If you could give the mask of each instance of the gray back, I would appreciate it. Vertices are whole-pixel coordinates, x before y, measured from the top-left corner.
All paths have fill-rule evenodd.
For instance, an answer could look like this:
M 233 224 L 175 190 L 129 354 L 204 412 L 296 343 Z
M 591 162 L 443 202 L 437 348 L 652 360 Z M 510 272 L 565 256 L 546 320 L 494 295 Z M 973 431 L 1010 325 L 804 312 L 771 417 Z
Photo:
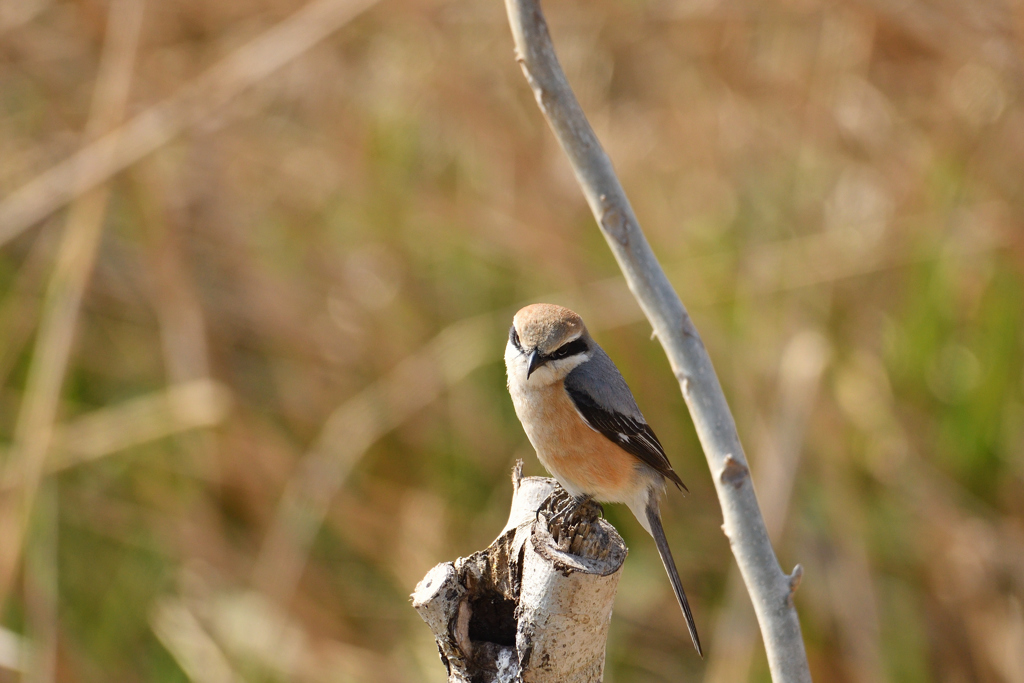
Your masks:
M 565 378 L 566 387 L 571 391 L 581 391 L 592 397 L 597 404 L 608 410 L 620 413 L 642 423 L 646 423 L 624 379 L 612 360 L 596 342 L 590 339 L 591 359 L 571 371 Z

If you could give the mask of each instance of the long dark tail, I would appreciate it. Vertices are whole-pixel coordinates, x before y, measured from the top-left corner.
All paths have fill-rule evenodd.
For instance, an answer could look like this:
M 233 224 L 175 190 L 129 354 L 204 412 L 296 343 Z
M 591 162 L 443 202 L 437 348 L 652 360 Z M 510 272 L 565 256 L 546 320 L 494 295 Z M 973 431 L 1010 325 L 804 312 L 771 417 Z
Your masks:
M 656 501 L 646 506 L 646 515 L 661 558 L 671 583 L 674 592 L 686 620 L 688 630 L 697 653 L 703 658 L 702 648 L 688 601 L 679 576 L 671 551 L 667 542 Z

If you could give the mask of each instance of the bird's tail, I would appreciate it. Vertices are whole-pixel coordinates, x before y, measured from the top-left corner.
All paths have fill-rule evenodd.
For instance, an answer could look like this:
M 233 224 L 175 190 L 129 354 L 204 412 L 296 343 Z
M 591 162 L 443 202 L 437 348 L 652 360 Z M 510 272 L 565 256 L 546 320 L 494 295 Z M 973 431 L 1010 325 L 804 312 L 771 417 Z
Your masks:
M 676 597 L 685 618 L 688 630 L 697 653 L 703 658 L 703 653 L 693 617 L 671 551 L 667 542 L 661 520 L 660 513 L 656 499 L 646 505 L 646 516 L 653 536 Z

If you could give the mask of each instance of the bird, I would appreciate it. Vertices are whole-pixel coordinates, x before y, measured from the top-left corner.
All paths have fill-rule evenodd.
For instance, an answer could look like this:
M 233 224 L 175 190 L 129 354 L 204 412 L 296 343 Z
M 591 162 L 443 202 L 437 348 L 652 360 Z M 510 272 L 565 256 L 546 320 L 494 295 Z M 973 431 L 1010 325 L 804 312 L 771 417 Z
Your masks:
M 662 445 L 642 415 L 629 388 L 614 362 L 590 335 L 581 317 L 570 309 L 554 304 L 536 303 L 520 309 L 513 318 L 504 357 L 509 391 L 516 413 L 541 463 L 573 498 L 574 507 L 590 499 L 599 503 L 625 503 L 646 531 L 652 534 L 698 656 L 703 654 L 694 619 L 662 525 L 659 503 L 669 481 L 682 491 L 687 489 L 671 465 Z

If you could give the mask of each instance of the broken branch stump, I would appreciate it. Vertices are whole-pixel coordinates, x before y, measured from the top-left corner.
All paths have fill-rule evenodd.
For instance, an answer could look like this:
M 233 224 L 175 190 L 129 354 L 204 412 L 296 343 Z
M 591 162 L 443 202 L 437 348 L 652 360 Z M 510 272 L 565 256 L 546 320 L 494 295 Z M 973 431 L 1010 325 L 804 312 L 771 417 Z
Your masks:
M 552 510 L 568 496 L 553 478 L 522 477 L 520 461 L 513 471 L 514 494 L 508 523 L 496 540 L 484 551 L 433 567 L 417 586 L 412 596 L 413 606 L 433 632 L 451 683 L 595 683 L 602 680 L 607 635 L 614 599 L 627 548 L 614 527 L 599 516 L 599 506 L 587 504 L 565 522 L 550 523 Z

